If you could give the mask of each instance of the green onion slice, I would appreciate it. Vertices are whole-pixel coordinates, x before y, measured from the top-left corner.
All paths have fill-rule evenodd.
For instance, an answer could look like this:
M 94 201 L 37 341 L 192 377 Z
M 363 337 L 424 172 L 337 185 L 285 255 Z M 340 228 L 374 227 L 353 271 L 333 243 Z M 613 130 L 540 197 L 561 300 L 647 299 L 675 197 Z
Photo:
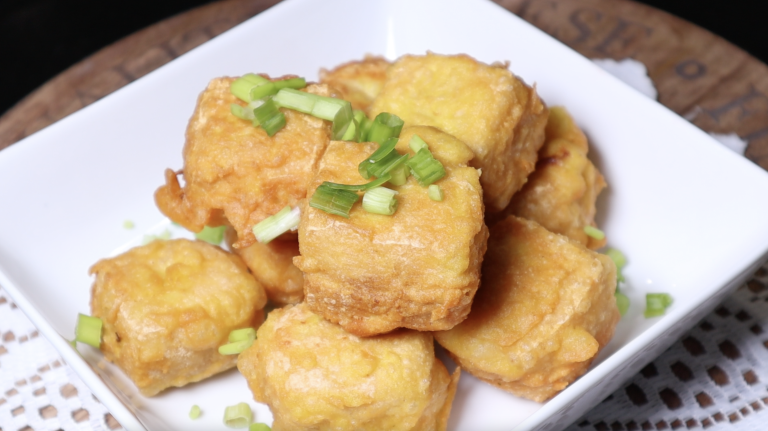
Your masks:
M 628 310 L 630 305 L 630 300 L 626 295 L 622 293 L 617 291 L 615 294 L 616 303 L 621 316 L 624 316 Z
M 344 217 L 349 219 L 349 213 L 353 205 L 359 198 L 358 194 L 352 191 L 335 188 L 322 183 L 315 191 L 309 201 L 309 206 L 326 212 Z
M 421 148 L 413 158 L 409 159 L 406 163 L 411 170 L 411 172 L 418 181 L 420 185 L 427 186 L 437 181 L 446 175 L 445 169 L 441 162 L 435 159 L 428 148 Z
M 591 226 L 585 226 L 583 229 L 584 231 L 588 236 L 597 240 L 601 240 L 605 238 L 605 233 L 599 229 L 595 227 Z
M 407 182 L 407 178 L 410 173 L 410 169 L 405 162 L 408 160 L 406 159 L 401 166 L 393 167 L 388 174 L 392 177 L 389 181 L 391 185 L 399 186 L 403 185 Z
M 364 179 L 369 179 L 372 175 L 370 172 L 370 167 L 385 158 L 386 156 L 395 151 L 395 147 L 398 141 L 398 138 L 390 138 L 382 144 L 380 146 L 376 151 L 358 165 L 358 171 Z
M 331 138 L 334 140 L 342 140 L 347 133 L 347 131 L 354 122 L 353 113 L 350 102 L 345 102 L 334 116 L 332 126 L 332 134 Z
M 644 314 L 646 318 L 656 317 L 664 314 L 666 309 L 671 305 L 673 301 L 671 296 L 666 293 L 648 293 L 646 296 L 646 308 Z
M 386 215 L 391 215 L 395 213 L 398 201 L 394 196 L 399 192 L 383 187 L 376 187 L 365 192 L 362 205 L 365 210 L 371 213 Z
M 305 78 L 301 77 L 296 77 L 298 78 L 293 78 L 276 81 L 273 82 L 277 87 L 278 91 L 284 88 L 299 89 L 306 87 L 306 82 Z
M 348 126 L 343 136 L 342 136 L 341 140 L 346 141 L 350 141 L 359 142 L 359 133 L 360 131 L 359 124 L 354 118 Z
M 254 340 L 243 340 L 241 341 L 233 342 L 229 343 L 219 346 L 218 351 L 221 355 L 236 355 L 241 353 L 247 349 L 253 344 Z
M 252 121 L 255 117 L 252 110 L 234 103 L 230 105 L 230 112 L 237 117 L 244 120 L 250 120 Z
M 88 344 L 99 349 L 101 340 L 101 335 L 103 323 L 100 318 L 85 315 L 79 313 L 76 329 L 76 336 L 74 340 Z
M 213 227 L 205 226 L 202 231 L 195 234 L 196 239 L 201 240 L 215 245 L 219 245 L 222 242 L 226 228 L 225 226 Z
M 259 85 L 255 86 L 250 89 L 249 94 L 249 100 L 252 101 L 262 99 L 277 94 L 278 90 L 276 83 L 270 81 Z
M 409 159 L 409 155 L 405 154 L 401 155 L 396 151 L 393 151 L 386 156 L 381 160 L 371 165 L 368 169 L 369 174 L 378 177 L 385 175 L 394 170 L 401 168 L 402 166 L 406 166 L 406 163 Z
M 418 153 L 419 150 L 423 148 L 428 148 L 428 146 L 426 142 L 421 138 L 417 135 L 414 134 L 411 138 L 409 142 L 409 147 L 415 152 L 413 153 Z
M 197 405 L 193 405 L 190 410 L 189 414 L 189 418 L 193 420 L 199 418 L 201 414 L 201 410 L 199 406 Z
M 444 193 L 442 189 L 439 185 L 434 184 L 430 184 L 428 188 L 428 195 L 431 200 L 436 201 L 442 201 L 444 197 Z
M 604 253 L 612 259 L 616 266 L 617 270 L 617 283 L 626 281 L 621 270 L 626 266 L 627 262 L 626 256 L 622 252 L 617 249 L 610 248 Z
M 273 99 L 268 99 L 264 104 L 253 110 L 255 118 L 270 137 L 274 136 L 277 132 L 285 126 L 286 120 L 284 115 L 278 108 Z
M 252 411 L 250 407 L 247 403 L 239 403 L 235 405 L 226 407 L 224 415 L 224 422 L 227 427 L 234 428 L 245 428 L 250 425 L 252 418 Z
M 271 241 L 289 230 L 293 231 L 297 230 L 300 219 L 300 208 L 295 206 L 292 210 L 290 206 L 286 206 L 279 212 L 263 220 L 254 226 L 252 230 L 258 241 L 265 244 Z
M 329 121 L 333 121 L 339 110 L 345 105 L 351 105 L 346 101 L 329 97 L 320 96 L 290 88 L 283 88 L 275 95 L 273 99 L 278 106 L 302 112 Z
M 250 431 L 271 431 L 271 427 L 263 423 L 255 423 L 250 425 L 249 430 Z
M 228 337 L 228 342 L 235 342 L 247 340 L 256 340 L 256 329 L 248 327 L 250 328 L 239 329 L 231 331 Z
M 377 179 L 365 184 L 355 185 L 349 185 L 329 182 L 325 182 L 321 185 L 327 186 L 334 189 L 346 190 L 351 191 L 363 191 L 371 189 L 382 185 L 389 181 L 391 177 L 387 174 Z
M 123 223 L 123 228 L 128 229 L 133 229 L 135 226 L 134 222 L 130 220 L 125 220 Z
M 404 124 L 403 120 L 397 116 L 386 112 L 382 112 L 375 118 L 368 128 L 364 141 L 369 142 L 375 142 L 381 144 L 389 139 L 399 137 Z
M 259 85 L 268 82 L 270 82 L 270 80 L 266 78 L 256 74 L 250 73 L 246 73 L 248 74 L 243 75 L 240 79 L 250 82 L 253 85 Z

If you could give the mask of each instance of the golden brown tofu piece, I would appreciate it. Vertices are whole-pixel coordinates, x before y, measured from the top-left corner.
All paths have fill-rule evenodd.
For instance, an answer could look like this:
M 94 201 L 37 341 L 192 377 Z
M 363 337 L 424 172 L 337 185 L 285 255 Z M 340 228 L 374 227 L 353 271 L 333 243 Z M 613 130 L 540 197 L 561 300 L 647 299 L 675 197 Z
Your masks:
M 239 119 L 230 112 L 230 104 L 245 104 L 231 94 L 229 88 L 235 78 L 216 78 L 199 97 L 195 111 L 187 128 L 183 171 L 185 186 L 181 187 L 176 175 L 170 169 L 165 172 L 166 184 L 156 191 L 155 200 L 160 210 L 172 220 L 194 232 L 199 232 L 205 225 L 216 226 L 225 224 L 225 218 L 238 232 L 238 240 L 233 246 L 237 248 L 249 245 L 256 241 L 251 229 L 254 225 L 288 205 L 296 206 L 299 200 L 305 197 L 307 187 L 318 161 L 330 139 L 330 122 L 288 109 L 281 109 L 286 118 L 286 126 L 270 138 L 262 128 L 253 126 L 250 121 Z M 333 96 L 326 85 L 309 85 L 305 91 L 323 96 Z
M 263 289 L 250 274 L 239 258 L 205 242 L 179 239 L 165 241 L 157 240 L 112 258 L 102 259 L 91 267 L 90 273 L 97 275 L 92 287 L 91 306 L 92 315 L 103 320 L 101 349 L 107 359 L 120 367 L 145 396 L 152 396 L 165 389 L 199 381 L 236 366 L 236 357 L 218 354 L 218 346 L 228 343 L 228 334 L 235 329 L 258 326 L 262 321 L 266 296 Z
M 522 187 L 530 173 L 534 170 L 538 151 L 544 140 L 544 130 L 547 119 L 547 108 L 533 89 L 515 76 L 504 66 L 483 64 L 466 55 L 443 56 L 429 53 L 425 56 L 403 56 L 389 68 L 385 84 L 369 111 L 371 119 L 381 112 L 396 114 L 404 120 L 406 126 L 419 125 L 433 126 L 454 136 L 467 144 L 476 155 L 470 165 L 482 169 L 481 181 L 487 213 L 497 213 L 507 206 L 513 194 Z
M 257 333 L 257 339 L 251 347 L 239 355 L 238 368 L 247 380 L 256 401 L 268 404 L 274 418 L 273 431 L 302 430 L 322 431 L 369 430 L 416 431 L 445 431 L 460 372 L 458 368 L 451 378 L 442 363 L 435 358 L 432 334 L 400 329 L 389 334 L 366 338 L 357 337 L 312 312 L 305 303 L 272 311 Z
M 535 221 L 550 231 L 568 236 L 591 249 L 598 249 L 606 244 L 607 239 L 598 240 L 587 235 L 584 230 L 585 226 L 597 226 L 594 219 L 596 212 L 595 203 L 599 194 L 606 185 L 604 178 L 587 157 L 588 145 L 586 137 L 563 107 L 555 107 L 550 110 L 546 131 L 546 142 L 540 151 L 536 170 L 531 174 L 522 190 L 513 196 L 509 206 L 502 214 L 511 214 Z
M 293 263 L 293 257 L 299 256 L 299 245 L 296 237 L 283 239 L 282 237 L 265 244 L 256 242 L 248 246 L 237 249 L 233 248 L 234 252 L 242 259 L 256 280 L 263 286 L 270 301 L 277 304 L 295 304 L 300 302 L 304 299 L 303 282 L 303 274 Z M 227 228 L 225 239 L 230 246 L 237 241 L 237 235 L 233 228 Z
M 614 295 L 616 284 L 616 268 L 611 259 L 586 248 L 579 243 L 564 236 L 550 232 L 534 222 L 510 216 L 492 227 L 483 269 L 482 286 L 477 294 L 469 317 L 451 330 L 434 333 L 435 337 L 463 369 L 479 378 L 516 395 L 540 402 L 551 398 L 585 372 L 598 353 L 610 340 L 620 316 Z
M 353 109 L 358 109 L 367 113 L 374 99 L 380 92 L 385 80 L 387 70 L 391 63 L 383 57 L 367 55 L 362 61 L 352 61 L 338 66 L 332 70 L 321 69 L 319 74 L 321 82 L 340 92 L 341 98 L 351 102 Z
M 303 205 L 299 232 L 300 256 L 293 261 L 304 274 L 305 300 L 312 310 L 356 335 L 368 336 L 387 332 L 399 327 L 421 330 L 449 329 L 466 317 L 479 282 L 480 269 L 488 235 L 483 219 L 482 191 L 476 169 L 465 166 L 473 155 L 467 146 L 455 138 L 431 127 L 414 127 L 403 130 L 397 149 L 405 153 L 412 135 L 417 134 L 427 142 L 435 157 L 445 165 L 447 175 L 436 183 L 444 190 L 445 198 L 439 203 L 428 198 L 427 188 L 420 186 L 412 175 L 405 185 L 391 188 L 398 190 L 398 209 L 392 216 L 367 213 L 358 202 L 352 209 L 348 219 Z M 320 161 L 317 174 L 310 185 L 309 196 L 324 181 L 346 184 L 365 183 L 358 172 L 358 164 L 374 152 L 376 144 L 333 141 Z

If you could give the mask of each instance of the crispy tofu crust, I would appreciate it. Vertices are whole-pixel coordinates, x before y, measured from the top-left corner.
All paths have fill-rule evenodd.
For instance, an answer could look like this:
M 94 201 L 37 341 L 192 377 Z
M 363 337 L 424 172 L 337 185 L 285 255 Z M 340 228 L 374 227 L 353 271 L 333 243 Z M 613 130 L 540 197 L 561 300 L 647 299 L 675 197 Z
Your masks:
M 341 98 L 350 102 L 353 108 L 368 112 L 371 105 L 383 86 L 386 76 L 387 69 L 391 66 L 390 62 L 383 57 L 366 55 L 364 59 L 359 61 L 352 61 L 338 66 L 331 70 L 321 69 L 319 73 L 321 83 L 326 84 L 340 93 Z
M 515 76 L 503 65 L 486 65 L 466 55 L 443 56 L 429 53 L 425 56 L 404 55 L 388 69 L 385 83 L 370 109 L 370 116 L 374 117 L 381 112 L 390 112 L 402 118 L 406 126 L 421 125 L 433 126 L 446 132 L 466 143 L 475 154 L 472 166 L 482 169 L 482 183 L 486 208 L 489 213 L 499 212 L 507 206 L 513 194 L 522 187 L 530 173 L 534 170 L 538 151 L 543 143 L 548 110 L 534 89 Z
M 568 236 L 591 249 L 597 249 L 606 245 L 607 239 L 598 240 L 587 235 L 584 231 L 585 226 L 597 226 L 594 219 L 596 212 L 595 203 L 599 194 L 606 186 L 604 178 L 587 157 L 588 151 L 588 143 L 586 137 L 563 107 L 555 107 L 550 110 L 546 131 L 546 142 L 540 151 L 536 170 L 529 176 L 528 181 L 520 192 L 514 195 L 509 207 L 503 212 L 504 216 L 511 214 L 535 221 L 550 231 Z
M 183 151 L 184 163 L 183 172 L 185 184 L 182 188 L 174 171 L 167 170 L 165 176 L 166 184 L 156 191 L 155 200 L 160 210 L 171 219 L 194 232 L 199 232 L 206 225 L 215 226 L 230 223 L 238 233 L 238 241 L 232 245 L 236 248 L 248 246 L 256 241 L 251 229 L 254 225 L 288 205 L 296 206 L 299 200 L 304 198 L 317 163 L 330 139 L 330 123 L 293 110 L 281 109 L 286 118 L 286 127 L 270 138 L 262 128 L 253 126 L 249 121 L 236 118 L 230 111 L 230 104 L 245 104 L 230 93 L 229 88 L 235 78 L 216 78 L 200 96 L 186 133 L 186 143 Z M 305 91 L 324 96 L 333 96 L 326 85 L 309 85 Z
M 152 396 L 165 389 L 199 381 L 235 366 L 236 357 L 218 354 L 218 347 L 227 342 L 230 331 L 240 328 L 258 326 L 262 321 L 266 296 L 263 289 L 250 274 L 239 258 L 207 243 L 178 239 L 165 241 L 158 240 L 115 257 L 101 260 L 91 267 L 90 273 L 97 275 L 92 287 L 91 306 L 92 315 L 103 320 L 102 352 L 107 359 L 120 367 L 136 385 L 143 395 Z
M 616 267 L 610 258 L 590 250 L 579 243 L 564 236 L 550 232 L 534 222 L 511 216 L 492 227 L 483 269 L 482 286 L 477 294 L 469 318 L 451 330 L 434 333 L 435 337 L 463 369 L 481 379 L 516 395 L 540 402 L 551 398 L 585 372 L 598 353 L 610 340 L 620 317 L 614 295 L 616 284 Z
M 435 358 L 433 340 L 430 334 L 407 330 L 399 330 L 389 334 L 366 338 L 357 337 L 312 312 L 305 303 L 271 311 L 266 322 L 258 330 L 256 343 L 239 355 L 238 368 L 245 377 L 256 401 L 268 404 L 274 417 L 272 429 L 276 431 L 375 430 L 410 431 L 445 431 L 459 376 L 459 369 L 450 377 L 444 365 Z
M 398 209 L 392 216 L 367 213 L 359 203 L 352 208 L 349 219 L 329 214 L 303 204 L 299 232 L 300 256 L 293 261 L 304 274 L 305 301 L 313 311 L 356 335 L 368 336 L 387 332 L 399 327 L 423 330 L 449 329 L 466 317 L 479 282 L 479 275 L 488 233 L 483 218 L 482 192 L 477 170 L 466 165 L 473 153 L 459 140 L 430 126 L 403 129 L 397 149 L 407 153 L 410 137 L 416 133 L 427 142 L 435 157 L 446 166 L 447 176 L 437 182 L 446 194 L 442 203 L 430 200 L 426 190 L 411 176 L 405 185 L 397 187 Z M 375 151 L 377 145 L 334 141 L 328 146 L 307 195 L 324 181 L 358 185 L 364 181 L 358 172 L 358 164 Z
M 293 263 L 293 258 L 299 255 L 299 245 L 296 236 L 283 239 L 282 237 L 265 244 L 256 242 L 246 247 L 232 249 L 239 256 L 250 270 L 255 279 L 263 286 L 270 301 L 278 305 L 287 304 L 295 304 L 300 302 L 304 299 L 303 280 L 303 274 Z M 237 235 L 233 228 L 227 228 L 225 237 L 226 241 L 230 246 L 237 242 Z

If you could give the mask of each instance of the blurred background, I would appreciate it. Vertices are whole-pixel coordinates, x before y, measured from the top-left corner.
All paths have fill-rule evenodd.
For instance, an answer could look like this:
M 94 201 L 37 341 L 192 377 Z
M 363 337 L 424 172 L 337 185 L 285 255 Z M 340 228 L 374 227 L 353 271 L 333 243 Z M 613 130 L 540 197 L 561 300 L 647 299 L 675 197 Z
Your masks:
M 134 32 L 164 19 L 198 6 L 211 2 L 211 0 L 141 0 L 110 2 L 91 0 L 0 0 L 0 81 L 2 85 L 0 92 L 0 115 L 38 87 L 67 68 L 104 47 Z M 764 62 L 768 62 L 768 49 L 763 30 L 763 15 L 756 10 L 759 3 L 752 0 L 730 0 L 705 6 L 700 0 L 643 0 L 641 2 L 676 15 L 709 30 L 740 47 Z

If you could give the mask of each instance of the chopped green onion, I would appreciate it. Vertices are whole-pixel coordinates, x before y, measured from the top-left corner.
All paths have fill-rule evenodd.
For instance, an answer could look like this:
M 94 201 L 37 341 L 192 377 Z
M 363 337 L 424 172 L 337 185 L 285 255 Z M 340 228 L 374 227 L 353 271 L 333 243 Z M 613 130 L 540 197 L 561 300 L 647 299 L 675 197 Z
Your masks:
M 393 151 L 381 160 L 371 165 L 368 170 L 369 174 L 378 177 L 388 174 L 391 171 L 406 166 L 406 163 L 409 159 L 409 155 L 405 154 L 401 155 L 396 151 Z
M 605 233 L 599 229 L 595 227 L 591 226 L 585 226 L 583 229 L 584 231 L 588 236 L 597 240 L 601 240 L 605 238 Z
M 365 192 L 362 204 L 364 209 L 369 212 L 372 213 L 387 215 L 391 215 L 395 213 L 398 202 L 395 196 L 398 192 L 384 187 L 376 187 Z
M 128 229 L 133 229 L 135 226 L 134 222 L 130 220 L 125 220 L 123 224 L 123 228 Z
M 253 344 L 254 340 L 241 340 L 243 341 L 232 342 L 219 346 L 218 350 L 219 354 L 224 355 L 236 355 L 241 353 L 247 349 Z
M 414 176 L 422 186 L 427 186 L 442 178 L 446 175 L 445 169 L 441 162 L 435 159 L 428 148 L 421 148 L 413 158 L 409 159 L 406 163 Z
M 374 120 L 370 126 L 364 138 L 365 142 L 375 142 L 381 144 L 389 139 L 399 137 L 401 131 L 404 124 L 403 120 L 397 116 L 386 112 L 381 112 Z
M 230 86 L 230 92 L 234 95 L 239 99 L 247 103 L 250 102 L 250 90 L 255 84 L 247 79 L 239 78 L 233 82 Z
M 277 107 L 272 98 L 260 106 L 253 110 L 255 118 L 256 118 L 261 126 L 271 138 L 272 136 L 285 126 L 286 122 L 285 116 Z
M 216 245 L 220 244 L 222 242 L 226 228 L 226 226 L 214 227 L 205 226 L 202 231 L 195 234 L 196 239 L 200 240 Z
M 271 82 L 266 78 L 256 74 L 250 73 L 246 73 L 248 74 L 243 75 L 240 79 L 246 80 L 254 85 L 260 85 L 267 82 Z
M 646 318 L 656 317 L 664 314 L 666 309 L 671 305 L 673 301 L 671 295 L 664 293 L 648 293 L 646 296 L 646 308 L 644 314 Z
M 617 249 L 610 248 L 604 253 L 612 259 L 616 266 L 617 270 L 617 283 L 626 281 L 621 270 L 627 265 L 627 260 L 625 256 L 622 252 Z
M 392 177 L 389 181 L 392 185 L 399 186 L 403 185 L 407 182 L 407 178 L 410 173 L 410 169 L 405 162 L 408 160 L 406 158 L 402 165 L 392 168 L 388 174 Z
M 250 407 L 247 403 L 240 403 L 233 406 L 226 407 L 224 415 L 224 422 L 227 427 L 234 428 L 245 428 L 250 425 L 252 418 L 252 411 Z
M 271 96 L 275 95 L 278 91 L 277 85 L 273 82 L 270 81 L 265 83 L 252 87 L 249 92 L 249 100 L 252 101 L 262 99 Z
M 353 119 L 347 128 L 344 134 L 340 140 L 347 141 L 352 141 L 359 142 L 359 132 L 360 130 L 357 121 Z
M 201 410 L 199 406 L 197 405 L 193 405 L 189 413 L 189 418 L 193 420 L 199 418 L 201 414 Z
M 321 96 L 305 92 L 290 88 L 283 88 L 275 95 L 273 99 L 278 106 L 294 110 L 314 116 L 329 121 L 333 121 L 339 110 L 345 105 L 349 105 L 349 102 L 339 99 Z
M 624 316 L 628 310 L 630 305 L 630 301 L 628 297 L 624 294 L 620 292 L 616 291 L 615 294 L 616 303 L 621 316 Z
M 442 201 L 444 197 L 444 193 L 442 189 L 439 185 L 434 184 L 430 184 L 428 188 L 428 195 L 431 200 L 436 201 Z
M 228 342 L 237 342 L 250 339 L 251 340 L 256 340 L 256 329 L 248 327 L 248 328 L 239 329 L 231 331 L 228 337 Z
M 250 431 L 271 431 L 271 427 L 263 423 L 255 423 L 250 425 L 249 430 Z
M 251 120 L 251 121 L 255 118 L 253 114 L 253 110 L 234 103 L 230 105 L 230 112 L 237 117 L 244 120 Z
M 389 174 L 388 174 L 377 179 L 365 184 L 355 185 L 349 185 L 329 182 L 325 181 L 322 185 L 330 187 L 334 189 L 338 189 L 352 191 L 364 191 L 376 187 L 380 186 L 384 184 L 391 179 Z
M 354 125 L 353 116 L 353 112 L 351 108 L 351 104 L 348 102 L 339 109 L 333 119 L 332 128 L 332 134 L 331 138 L 334 140 L 342 140 L 350 126 Z
M 291 208 L 290 206 L 286 206 L 278 213 L 266 218 L 254 226 L 252 230 L 258 241 L 265 244 L 271 241 L 289 230 L 297 230 L 300 219 L 300 211 L 299 207 Z
M 361 176 L 365 179 L 369 179 L 372 175 L 370 171 L 371 166 L 382 160 L 391 153 L 395 151 L 395 147 L 398 141 L 398 138 L 391 138 L 379 145 L 381 146 L 372 154 L 358 165 L 358 170 Z
M 298 78 L 293 78 L 277 81 L 274 82 L 278 90 L 285 88 L 300 89 L 306 87 L 306 82 L 305 78 L 301 77 L 296 77 Z
M 309 201 L 309 206 L 326 212 L 344 217 L 349 219 L 349 213 L 352 207 L 359 198 L 356 192 L 331 187 L 325 184 L 321 184 L 316 190 Z
M 416 154 L 422 148 L 428 148 L 428 146 L 426 142 L 421 138 L 417 135 L 413 135 L 410 140 L 409 142 L 409 146 Z
M 100 318 L 85 315 L 78 313 L 78 320 L 76 328 L 76 336 L 74 340 L 88 344 L 99 349 L 101 340 L 101 335 L 103 323 Z

